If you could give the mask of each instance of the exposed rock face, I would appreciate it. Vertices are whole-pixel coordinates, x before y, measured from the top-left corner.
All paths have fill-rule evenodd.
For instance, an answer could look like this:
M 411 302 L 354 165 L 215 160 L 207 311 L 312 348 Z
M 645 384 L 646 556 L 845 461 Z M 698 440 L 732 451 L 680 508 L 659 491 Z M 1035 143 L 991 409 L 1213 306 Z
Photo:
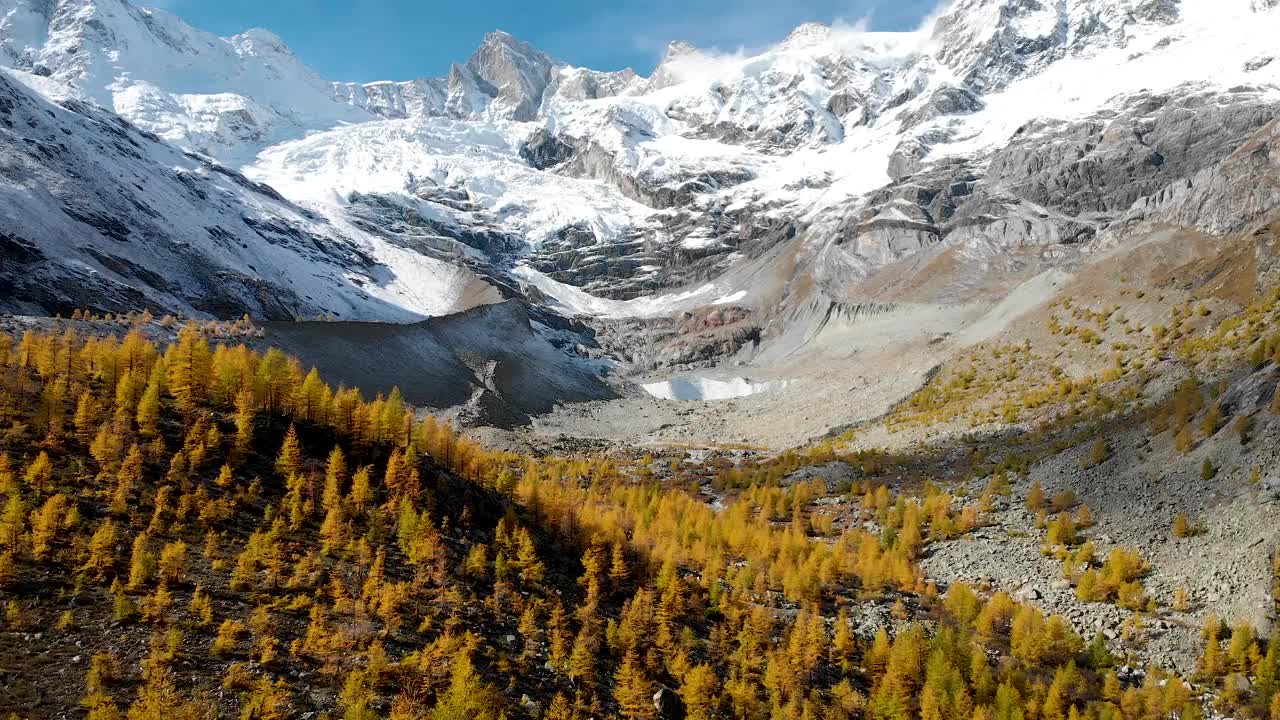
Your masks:
M 939 117 L 970 114 L 983 108 L 983 102 L 972 90 L 945 85 L 933 93 L 925 104 L 901 115 L 901 121 L 905 127 L 914 127 Z
M 583 68 L 561 67 L 553 76 L 543 95 L 543 111 L 559 103 L 598 99 L 639 92 L 645 81 L 629 69 L 615 72 L 602 72 Z
M 865 33 L 808 23 L 781 43 L 751 57 L 718 55 L 675 42 L 652 77 L 569 67 L 503 32 L 489 33 L 472 56 L 443 75 L 404 82 L 326 83 L 300 64 L 279 38 L 260 30 L 223 40 L 192 30 L 170 14 L 136 8 L 122 0 L 13 0 L 14 11 L 0 19 L 0 60 L 20 68 L 32 87 L 113 132 L 114 115 L 88 108 L 89 99 L 109 105 L 188 150 L 252 160 L 241 173 L 192 157 L 113 184 L 109 201 L 76 203 L 52 175 L 55 213 L 23 208 L 0 245 L 12 268 L 5 277 L 18 303 L 58 304 L 99 296 L 112 305 L 150 303 L 222 314 L 244 310 L 278 317 L 327 311 L 407 319 L 527 292 L 525 270 L 537 271 L 548 305 L 586 312 L 642 297 L 707 293 L 671 312 L 735 296 L 750 282 L 776 285 L 767 302 L 806 304 L 815 285 L 831 300 L 897 301 L 907 287 L 917 300 L 964 300 L 964 292 L 1046 266 L 1077 260 L 1098 238 L 1113 240 L 1132 228 L 1163 221 L 1221 233 L 1254 223 L 1271 205 L 1271 138 L 1261 132 L 1275 110 L 1273 49 L 1242 36 L 1242 50 L 1204 43 L 1230 28 L 1173 0 L 954 0 L 930 27 L 914 33 Z M 15 124 L 10 145 L 45 165 L 67 144 L 55 135 Z M 1234 15 L 1256 13 L 1259 25 L 1276 20 L 1272 0 L 1242 1 Z M 59 260 L 64 226 L 93 239 L 73 249 L 77 264 Z M 150 197 L 152 181 L 195 200 L 161 205 Z M 1131 62 L 1138 68 L 1114 83 L 1097 72 Z M 106 146 L 111 155 L 149 154 L 113 139 Z M 1190 56 L 1231 60 L 1202 73 Z M 60 263 L 63 280 L 49 285 L 40 268 Z M 1148 70 L 1184 66 L 1189 77 L 1171 79 Z M 702 352 L 681 348 L 670 356 L 701 363 Z M 955 276 L 945 282 L 916 282 L 938 271 Z M 92 198 L 95 183 L 66 181 Z
M 334 99 L 390 119 L 419 118 L 446 116 L 464 119 L 477 118 L 499 118 L 520 121 L 531 121 L 537 116 L 544 97 L 562 65 L 529 45 L 502 31 L 487 34 L 479 47 L 465 64 L 453 64 L 447 76 L 442 78 L 422 78 L 408 82 L 350 83 L 333 83 L 332 90 Z M 583 77 L 579 73 L 577 83 L 571 82 L 562 92 L 577 99 L 601 96 L 602 89 L 621 85 L 625 78 Z
M 545 90 L 550 83 L 556 63 L 543 53 L 503 32 L 495 32 L 487 35 L 481 45 L 468 61 L 466 67 L 493 89 L 497 115 L 520 121 L 531 120 L 535 117 Z
M 1217 166 L 1206 168 L 1137 203 L 1129 219 L 1170 223 L 1200 228 L 1211 233 L 1223 233 L 1240 230 L 1262 218 L 1272 218 L 1280 204 L 1280 193 L 1277 189 L 1277 178 L 1280 174 L 1280 132 L 1272 119 Z
M 540 128 L 521 148 L 520 155 L 532 166 L 540 170 L 547 170 L 568 161 L 573 158 L 574 150 L 570 145 L 563 142 L 544 128 Z
M 958 0 L 935 22 L 932 39 L 941 49 L 937 55 L 939 61 L 953 70 L 969 89 L 983 93 L 999 90 L 1022 75 L 1035 72 L 1087 43 L 1093 46 L 1123 42 L 1125 27 L 1138 22 L 1171 23 L 1178 18 L 1178 0 L 1133 0 L 1103 3 L 1074 2 L 1051 2 L 1039 0 Z
M 0 63 L 71 86 L 103 107 L 111 108 L 137 126 L 187 148 L 230 162 L 245 159 L 244 146 L 256 147 L 343 122 L 365 122 L 375 117 L 362 109 L 333 101 L 331 85 L 302 63 L 279 37 L 266 30 L 254 29 L 226 39 L 191 27 L 165 11 L 138 7 L 124 0 L 9 0 L 0 11 Z
M 1049 123 L 1022 128 L 1012 141 L 992 157 L 986 180 L 990 186 L 1006 188 L 1031 201 L 1071 215 L 1116 213 L 1128 209 L 1135 201 L 1221 161 L 1255 131 L 1274 118 L 1275 106 L 1255 92 L 1203 95 L 1190 92 L 1180 96 L 1161 95 L 1133 98 L 1113 112 L 1076 124 Z
M 928 165 L 867 196 L 864 205 L 838 225 L 833 234 L 835 242 L 865 274 L 935 246 L 962 247 L 988 257 L 1017 248 L 1081 244 L 1144 220 L 1196 227 L 1212 233 L 1228 232 L 1265 216 L 1275 205 L 1271 128 L 1277 105 L 1264 94 L 1243 89 L 1225 94 L 1180 93 L 1132 97 L 1114 109 L 1076 122 L 1040 121 L 1020 128 L 1008 144 L 992 153 L 983 163 L 957 159 Z

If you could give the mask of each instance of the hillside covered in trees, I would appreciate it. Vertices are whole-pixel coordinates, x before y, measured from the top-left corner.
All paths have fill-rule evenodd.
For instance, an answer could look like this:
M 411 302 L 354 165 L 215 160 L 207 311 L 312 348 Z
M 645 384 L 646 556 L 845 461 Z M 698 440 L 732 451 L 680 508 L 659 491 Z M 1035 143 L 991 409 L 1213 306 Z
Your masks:
M 240 344 L 254 330 L 247 323 L 188 325 L 163 347 L 147 338 L 155 323 L 143 316 L 112 332 L 0 332 L 0 596 L 0 708 L 12 717 L 164 718 L 548 718 L 757 718 L 911 720 L 1195 720 L 1211 712 L 1280 719 L 1280 645 L 1243 626 L 1206 625 L 1201 667 L 1189 678 L 1131 667 L 1123 649 L 1010 597 L 959 581 L 940 591 L 917 562 L 930 546 L 981 529 L 1017 463 L 997 469 L 980 498 L 965 500 L 930 482 L 886 482 L 911 470 L 904 459 L 870 453 L 841 453 L 838 442 L 759 464 L 721 468 L 714 484 L 728 493 L 720 507 L 706 501 L 679 461 L 660 474 L 647 456 L 531 457 L 488 451 L 392 395 L 367 399 L 357 388 L 332 387 L 293 357 Z M 1116 551 L 1104 558 L 1073 549 L 1069 557 L 1096 602 L 1142 603 L 1142 558 Z M 1061 546 L 1089 523 L 1088 509 L 1069 511 L 1074 499 L 1040 494 L 1035 502 Z M 834 489 L 821 481 L 779 483 L 793 469 L 836 459 L 857 468 L 855 484 Z

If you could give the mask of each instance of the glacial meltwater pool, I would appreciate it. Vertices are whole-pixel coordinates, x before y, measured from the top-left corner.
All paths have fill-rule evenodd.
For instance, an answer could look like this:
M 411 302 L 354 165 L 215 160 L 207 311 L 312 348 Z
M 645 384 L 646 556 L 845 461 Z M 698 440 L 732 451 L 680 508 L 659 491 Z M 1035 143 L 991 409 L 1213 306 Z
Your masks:
M 662 399 L 684 401 L 726 400 L 781 390 L 788 385 L 789 381 L 783 380 L 764 382 L 753 382 L 746 378 L 716 379 L 698 376 L 674 378 L 659 382 L 643 384 L 643 389 L 651 396 Z

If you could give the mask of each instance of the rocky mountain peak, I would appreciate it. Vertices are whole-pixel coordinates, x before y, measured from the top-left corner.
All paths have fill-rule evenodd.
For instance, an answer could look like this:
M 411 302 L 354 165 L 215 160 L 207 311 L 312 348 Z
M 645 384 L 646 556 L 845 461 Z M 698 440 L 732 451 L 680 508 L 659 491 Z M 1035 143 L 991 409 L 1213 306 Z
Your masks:
M 831 37 L 832 29 L 830 25 L 818 22 L 809 22 L 801 25 L 788 34 L 780 47 L 784 49 L 797 49 L 810 46 L 828 41 Z
M 673 85 L 679 82 L 679 75 L 674 69 L 676 64 L 700 53 L 700 49 L 690 43 L 683 41 L 672 41 L 668 46 L 664 53 L 663 57 L 649 78 L 649 89 L 659 89 Z
M 659 64 L 659 67 L 672 61 L 702 52 L 699 48 L 689 42 L 677 40 L 669 43 Z
M 495 89 L 496 113 L 516 120 L 528 121 L 535 117 L 545 91 L 552 79 L 554 69 L 560 65 L 546 54 L 502 31 L 494 31 L 485 36 L 480 46 L 466 63 L 466 68 Z
M 291 58 L 295 57 L 294 53 L 284 40 L 271 31 L 261 28 L 253 28 L 227 39 L 242 54 L 260 57 L 281 56 Z

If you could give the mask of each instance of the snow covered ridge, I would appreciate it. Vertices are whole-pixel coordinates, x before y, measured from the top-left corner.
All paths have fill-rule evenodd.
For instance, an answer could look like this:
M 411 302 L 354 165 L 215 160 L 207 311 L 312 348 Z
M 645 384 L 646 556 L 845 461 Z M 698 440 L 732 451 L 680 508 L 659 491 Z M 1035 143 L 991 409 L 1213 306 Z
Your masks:
M 56 86 L 53 80 L 0 71 L 0 289 L 0 311 L 51 314 L 85 307 L 113 311 L 145 309 L 229 317 L 246 312 L 260 319 L 310 318 L 325 312 L 352 319 L 409 321 L 502 300 L 497 290 L 462 266 L 406 249 L 352 227 L 333 224 L 234 171 L 177 148 Z M 53 105 L 16 80 L 24 80 L 64 99 Z
M 330 84 L 301 62 L 278 37 L 260 28 L 226 39 L 195 29 L 167 11 L 137 7 L 124 0 L 0 0 L 0 62 L 78 88 L 100 105 L 182 147 L 237 164 L 251 157 L 255 148 L 341 123 L 366 121 L 374 117 L 366 111 L 332 102 Z
M 92 101 L 182 150 L 214 158 L 288 198 L 277 222 L 327 247 L 358 247 L 378 268 L 358 284 L 326 262 L 324 292 L 303 292 L 297 306 L 390 319 L 412 318 L 495 299 L 493 284 L 518 288 L 563 313 L 605 317 L 650 316 L 702 305 L 753 302 L 733 271 L 791 242 L 824 267 L 805 266 L 826 285 L 856 283 L 897 262 L 961 244 L 975 264 L 1012 246 L 1052 245 L 1098 234 L 1112 218 L 1010 186 L 1010 159 L 998 161 L 999 177 L 988 177 L 993 155 L 1014 142 L 1048 147 L 1069 123 L 1107 123 L 1117 112 L 1138 113 L 1144 97 L 1226 92 L 1247 85 L 1260 103 L 1275 102 L 1280 68 L 1270 43 L 1280 30 L 1280 13 L 1269 0 L 956 0 L 912 33 L 881 33 L 848 26 L 802 25 L 780 44 L 757 53 L 720 53 L 674 43 L 652 77 L 572 67 L 501 31 L 487 35 L 471 58 L 438 76 L 402 82 L 335 83 L 322 79 L 267 30 L 222 39 L 192 28 L 165 11 L 135 7 L 124 0 L 0 0 L 0 63 L 47 99 Z M 204 254 L 206 230 L 188 211 L 164 206 L 156 211 Z M 99 227 L 75 223 L 60 228 L 79 248 L 111 246 Z M 233 191 L 225 214 L 254 217 L 262 198 Z M 146 173 L 195 161 L 170 147 Z M 276 271 L 297 283 L 310 266 L 282 263 Z M 256 252 L 263 240 L 253 232 L 236 253 Z M 953 216 L 967 220 L 955 233 L 947 223 Z M 94 272 L 111 272 L 98 261 L 86 260 Z M 969 218 L 960 206 L 979 197 Z

